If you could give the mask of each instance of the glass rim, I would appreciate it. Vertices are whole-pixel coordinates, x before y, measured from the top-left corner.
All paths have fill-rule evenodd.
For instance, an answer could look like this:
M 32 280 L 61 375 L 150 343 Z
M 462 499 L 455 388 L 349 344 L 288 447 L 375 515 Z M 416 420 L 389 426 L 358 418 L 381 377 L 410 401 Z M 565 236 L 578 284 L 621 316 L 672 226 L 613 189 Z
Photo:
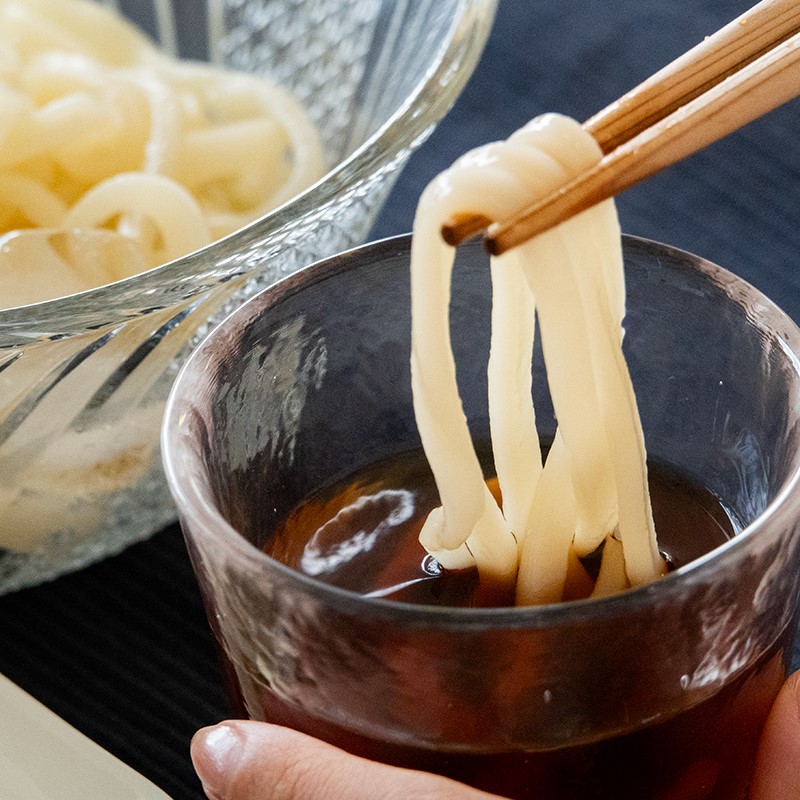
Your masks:
M 230 524 L 192 478 L 188 463 L 188 449 L 182 442 L 178 423 L 184 403 L 183 384 L 192 385 L 192 377 L 203 373 L 202 364 L 218 336 L 240 331 L 251 318 L 305 287 L 320 283 L 347 268 L 357 268 L 360 263 L 380 261 L 409 250 L 411 234 L 407 233 L 361 245 L 310 265 L 254 295 L 216 326 L 195 349 L 177 375 L 166 402 L 161 431 L 161 451 L 165 474 L 180 516 L 213 531 L 237 558 L 259 563 L 265 571 L 272 570 L 305 594 L 312 596 L 329 606 L 345 610 L 368 609 L 372 616 L 424 627 L 444 626 L 466 630 L 491 626 L 507 628 L 548 628 L 585 620 L 587 616 L 606 617 L 663 600 L 687 583 L 701 581 L 720 564 L 735 561 L 743 549 L 772 520 L 794 502 L 800 512 L 800 459 L 783 483 L 779 492 L 760 514 L 727 542 L 651 583 L 632 588 L 608 597 L 564 601 L 545 605 L 480 608 L 432 606 L 368 596 L 320 581 L 297 571 L 259 550 Z M 688 261 L 718 285 L 738 288 L 737 300 L 745 296 L 758 300 L 758 313 L 749 317 L 781 342 L 800 379 L 800 329 L 784 311 L 752 284 L 711 261 L 680 248 L 642 237 L 622 234 L 623 245 L 662 253 Z M 463 247 L 482 247 L 475 240 Z
M 454 103 L 478 62 L 487 41 L 499 0 L 458 0 L 449 30 L 424 74 L 403 101 L 375 132 L 310 186 L 280 206 L 233 232 L 177 259 L 117 281 L 70 295 L 0 310 L 0 348 L 25 345 L 26 335 L 32 342 L 45 321 L 64 320 L 60 331 L 65 337 L 96 329 L 86 325 L 69 325 L 74 312 L 83 310 L 88 302 L 107 303 L 118 313 L 114 318 L 109 314 L 108 324 L 142 314 L 130 311 L 132 301 L 145 293 L 148 307 L 155 306 L 164 296 L 172 306 L 177 300 L 166 296 L 177 278 L 185 281 L 194 291 L 182 292 L 179 299 L 184 300 L 207 289 L 210 266 L 217 281 L 228 274 L 217 263 L 226 259 L 234 260 L 235 255 L 252 244 L 290 229 L 301 218 L 333 200 L 360 176 L 368 174 L 372 167 L 389 163 L 406 148 L 427 138 L 436 123 Z M 15 343 L 9 346 L 2 339 L 4 333 L 14 334 Z M 230 274 L 239 274 L 242 269 L 238 265 Z

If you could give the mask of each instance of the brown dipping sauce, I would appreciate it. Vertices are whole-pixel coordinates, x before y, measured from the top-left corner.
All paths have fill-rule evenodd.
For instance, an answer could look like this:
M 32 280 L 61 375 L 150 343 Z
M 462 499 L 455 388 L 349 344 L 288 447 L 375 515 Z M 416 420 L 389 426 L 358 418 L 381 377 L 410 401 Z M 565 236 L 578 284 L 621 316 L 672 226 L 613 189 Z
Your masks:
M 302 502 L 264 546 L 264 552 L 294 569 L 323 582 L 366 595 L 424 605 L 469 607 L 476 604 L 477 570 L 445 571 L 427 554 L 418 541 L 419 532 L 430 510 L 440 503 L 435 484 L 422 450 L 377 463 Z M 649 483 L 654 519 L 661 549 L 672 569 L 685 565 L 722 544 L 736 534 L 735 526 L 718 499 L 702 486 L 687 479 L 665 464 L 649 464 Z M 600 558 L 594 555 L 583 562 L 588 572 L 596 576 Z
M 782 680 L 792 631 L 788 629 L 760 661 L 719 692 L 690 709 L 607 740 L 543 751 L 458 752 L 365 736 L 286 702 L 256 676 L 243 676 L 255 716 L 305 732 L 358 755 L 391 764 L 442 774 L 484 790 L 518 800 L 745 800 L 756 743 L 767 712 Z M 440 606 L 472 606 L 478 579 L 474 570 L 447 572 L 425 553 L 417 539 L 425 517 L 439 500 L 424 454 L 415 452 L 372 466 L 308 499 L 294 510 L 264 549 L 267 554 L 318 580 L 367 595 L 413 603 Z M 739 531 L 713 493 L 662 464 L 649 464 L 651 499 L 660 545 L 672 568 L 678 568 L 717 547 Z M 589 572 L 597 568 L 590 557 L 585 565 Z

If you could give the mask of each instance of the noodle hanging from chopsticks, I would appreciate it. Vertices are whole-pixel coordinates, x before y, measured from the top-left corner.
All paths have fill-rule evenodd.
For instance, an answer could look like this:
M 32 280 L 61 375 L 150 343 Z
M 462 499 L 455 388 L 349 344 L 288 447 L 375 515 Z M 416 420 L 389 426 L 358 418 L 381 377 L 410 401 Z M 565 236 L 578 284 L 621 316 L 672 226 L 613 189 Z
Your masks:
M 605 594 L 651 581 L 665 570 L 655 537 L 647 483 L 646 452 L 633 390 L 621 348 L 624 289 L 620 234 L 613 201 L 608 201 L 492 261 L 493 306 L 491 350 L 489 360 L 489 411 L 493 453 L 503 500 L 500 508 L 486 486 L 461 405 L 450 339 L 448 311 L 454 251 L 438 236 L 442 223 L 465 212 L 493 219 L 509 218 L 534 197 L 549 193 L 601 159 L 600 148 L 578 123 L 558 115 L 546 115 L 535 120 L 502 143 L 490 144 L 464 156 L 429 185 L 421 199 L 415 220 L 412 248 L 412 383 L 416 416 L 424 448 L 440 491 L 441 505 L 430 514 L 419 537 L 425 547 L 446 569 L 477 566 L 482 583 L 515 585 L 518 604 L 553 603 L 562 599 L 569 563 L 603 546 L 602 577 L 594 591 Z M 543 465 L 531 396 L 531 361 L 536 317 L 539 323 L 550 391 L 558 423 L 555 439 Z

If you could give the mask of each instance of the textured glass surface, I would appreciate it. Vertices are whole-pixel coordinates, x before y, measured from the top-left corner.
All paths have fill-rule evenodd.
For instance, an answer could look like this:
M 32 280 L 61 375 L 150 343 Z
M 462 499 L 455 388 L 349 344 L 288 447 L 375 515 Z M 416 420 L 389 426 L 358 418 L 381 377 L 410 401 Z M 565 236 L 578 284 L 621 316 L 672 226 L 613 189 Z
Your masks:
M 255 298 L 199 348 L 176 384 L 164 423 L 165 462 L 214 630 L 228 659 L 233 695 L 251 716 L 294 726 L 369 757 L 456 776 L 486 790 L 512 797 L 742 798 L 760 726 L 785 673 L 800 593 L 800 329 L 748 284 L 696 256 L 642 240 L 625 240 L 628 304 L 625 343 L 650 456 L 704 482 L 744 529 L 719 548 L 652 584 L 604 599 L 532 608 L 447 608 L 400 603 L 361 596 L 290 570 L 257 549 L 300 500 L 390 453 L 402 453 L 419 444 L 410 396 L 408 239 L 402 238 L 370 245 L 306 270 Z M 467 419 L 478 438 L 487 427 L 486 366 L 490 294 L 486 256 L 476 243 L 459 250 L 450 313 L 458 374 Z M 538 422 L 553 425 L 539 353 L 533 370 Z M 564 757 L 557 791 L 538 774 L 537 757 L 562 751 Z M 617 792 L 598 790 L 592 779 L 605 757 L 616 759 Z M 663 786 L 707 777 L 703 794 Z M 531 784 L 515 783 L 515 770 Z
M 404 2 L 367 0 L 233 0 L 154 2 L 107 2 L 129 14 L 172 51 L 275 76 L 298 96 L 320 127 L 332 170 L 317 184 L 281 208 L 218 243 L 145 274 L 73 297 L 0 312 L 0 593 L 38 582 L 102 557 L 154 532 L 175 517 L 163 478 L 158 450 L 158 426 L 164 401 L 178 364 L 211 323 L 258 289 L 312 262 L 361 242 L 406 159 L 449 108 L 476 63 L 489 29 L 494 7 L 492 0 L 447 0 Z

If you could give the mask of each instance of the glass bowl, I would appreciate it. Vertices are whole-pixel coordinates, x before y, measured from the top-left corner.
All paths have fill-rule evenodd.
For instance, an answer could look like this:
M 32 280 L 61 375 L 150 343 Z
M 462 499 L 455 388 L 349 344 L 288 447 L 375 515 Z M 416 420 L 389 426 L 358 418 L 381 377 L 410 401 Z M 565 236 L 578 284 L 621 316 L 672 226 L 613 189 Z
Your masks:
M 319 128 L 331 169 L 317 183 L 275 211 L 211 245 L 148 272 L 80 294 L 0 311 L 0 594 L 40 582 L 99 559 L 148 536 L 175 518 L 160 464 L 158 433 L 164 401 L 178 366 L 215 318 L 228 312 L 255 291 L 311 262 L 363 242 L 380 206 L 408 158 L 450 107 L 476 64 L 492 23 L 495 0 L 420 0 L 410 3 L 373 0 L 211 0 L 207 3 L 141 1 L 111 4 L 133 18 L 171 52 L 274 77 L 301 101 Z
M 659 543 L 680 567 L 655 582 L 613 596 L 534 607 L 478 608 L 448 607 L 446 583 L 417 595 L 418 604 L 386 599 L 381 589 L 421 574 L 394 569 L 411 529 L 403 524 L 429 503 L 416 460 L 396 461 L 420 448 L 410 390 L 409 238 L 401 237 L 364 246 L 305 269 L 263 292 L 223 322 L 192 355 L 175 383 L 165 414 L 162 437 L 165 465 L 237 713 L 297 728 L 365 757 L 452 776 L 494 794 L 519 800 L 744 800 L 760 728 L 788 669 L 800 590 L 800 328 L 752 286 L 707 261 L 672 247 L 629 237 L 624 239 L 627 303 L 625 346 L 651 463 L 707 488 L 733 521 L 731 537 L 708 552 L 707 527 L 671 494 L 670 514 L 686 515 L 691 521 L 664 520 Z M 463 409 L 475 442 L 488 442 L 487 365 L 491 300 L 488 262 L 479 242 L 458 249 L 449 318 Z M 537 428 L 545 442 L 556 432 L 540 346 L 533 357 Z M 292 514 L 297 539 L 286 536 L 285 520 Z M 278 550 L 303 573 L 269 556 Z M 347 487 L 335 502 L 324 489 Z M 381 463 L 381 474 L 362 471 Z

